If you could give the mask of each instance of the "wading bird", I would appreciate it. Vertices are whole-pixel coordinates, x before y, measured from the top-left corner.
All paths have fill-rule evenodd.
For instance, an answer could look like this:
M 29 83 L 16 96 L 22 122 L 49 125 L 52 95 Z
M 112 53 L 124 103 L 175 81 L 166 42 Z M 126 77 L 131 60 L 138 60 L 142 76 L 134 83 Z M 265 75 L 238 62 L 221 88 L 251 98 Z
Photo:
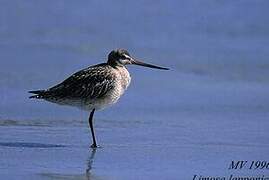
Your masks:
M 107 62 L 88 67 L 79 71 L 75 73 L 65 80 L 59 84 L 52 87 L 48 89 L 44 90 L 28 91 L 31 93 L 36 94 L 29 98 L 43 99 L 50 102 L 62 105 L 66 105 L 78 107 L 82 109 L 90 112 L 89 119 L 88 119 L 92 137 L 93 144 L 91 145 L 92 149 L 97 147 L 93 125 L 93 117 L 95 110 L 102 109 L 117 102 L 118 100 L 130 84 L 131 78 L 129 73 L 125 66 L 128 65 L 138 65 L 158 69 L 169 70 L 166 68 L 149 64 L 139 61 L 131 57 L 127 50 L 122 49 L 112 50 L 109 54 Z

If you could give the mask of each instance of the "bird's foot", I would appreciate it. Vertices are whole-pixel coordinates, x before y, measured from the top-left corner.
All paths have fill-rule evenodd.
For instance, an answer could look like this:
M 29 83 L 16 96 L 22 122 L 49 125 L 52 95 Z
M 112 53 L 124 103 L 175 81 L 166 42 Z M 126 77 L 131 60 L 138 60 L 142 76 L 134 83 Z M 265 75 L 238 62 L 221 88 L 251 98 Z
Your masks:
M 99 147 L 96 145 L 98 144 L 93 143 L 90 147 L 94 149 Z

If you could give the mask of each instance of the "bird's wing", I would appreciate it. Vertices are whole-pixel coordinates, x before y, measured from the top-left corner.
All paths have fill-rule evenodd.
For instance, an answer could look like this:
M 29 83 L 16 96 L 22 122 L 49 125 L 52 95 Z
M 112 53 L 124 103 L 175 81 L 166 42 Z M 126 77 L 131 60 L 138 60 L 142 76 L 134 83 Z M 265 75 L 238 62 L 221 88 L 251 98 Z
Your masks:
M 46 99 L 49 98 L 89 98 L 93 99 L 95 98 L 99 98 L 103 96 L 110 90 L 114 87 L 116 78 L 115 74 L 111 73 L 110 74 L 109 67 L 107 66 L 102 66 L 101 64 L 99 65 L 87 68 L 77 72 L 65 80 L 61 83 L 45 91 L 42 97 Z

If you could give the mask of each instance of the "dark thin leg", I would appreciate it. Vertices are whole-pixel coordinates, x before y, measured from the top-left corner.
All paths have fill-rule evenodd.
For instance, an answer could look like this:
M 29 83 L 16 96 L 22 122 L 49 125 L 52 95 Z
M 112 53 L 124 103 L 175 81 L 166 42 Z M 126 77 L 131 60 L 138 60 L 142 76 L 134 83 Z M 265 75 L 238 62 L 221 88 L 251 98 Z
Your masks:
M 93 123 L 93 117 L 95 110 L 96 109 L 93 109 L 90 114 L 89 119 L 89 124 L 91 131 L 93 144 L 90 146 L 93 148 L 97 148 L 97 145 L 94 132 Z

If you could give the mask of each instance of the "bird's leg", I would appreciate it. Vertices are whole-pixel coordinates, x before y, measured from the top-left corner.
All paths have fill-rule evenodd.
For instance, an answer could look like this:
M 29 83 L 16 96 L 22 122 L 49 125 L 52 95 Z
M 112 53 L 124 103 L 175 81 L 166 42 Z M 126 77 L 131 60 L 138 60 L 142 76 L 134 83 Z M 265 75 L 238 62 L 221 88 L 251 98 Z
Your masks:
M 95 110 L 96 109 L 93 109 L 90 114 L 89 119 L 89 124 L 91 131 L 93 143 L 91 146 L 91 148 L 97 148 L 97 145 L 94 132 L 93 123 L 93 117 Z

